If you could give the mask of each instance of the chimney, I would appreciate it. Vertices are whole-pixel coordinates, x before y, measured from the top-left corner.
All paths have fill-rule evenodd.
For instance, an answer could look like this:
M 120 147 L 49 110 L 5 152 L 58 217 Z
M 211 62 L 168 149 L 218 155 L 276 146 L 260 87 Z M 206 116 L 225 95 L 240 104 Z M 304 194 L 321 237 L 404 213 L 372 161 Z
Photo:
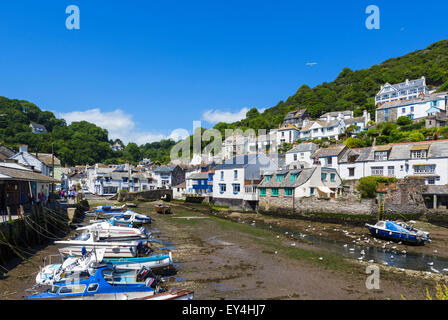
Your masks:
M 27 153 L 28 151 L 28 146 L 26 145 L 20 145 L 19 148 L 19 152 L 22 152 Z

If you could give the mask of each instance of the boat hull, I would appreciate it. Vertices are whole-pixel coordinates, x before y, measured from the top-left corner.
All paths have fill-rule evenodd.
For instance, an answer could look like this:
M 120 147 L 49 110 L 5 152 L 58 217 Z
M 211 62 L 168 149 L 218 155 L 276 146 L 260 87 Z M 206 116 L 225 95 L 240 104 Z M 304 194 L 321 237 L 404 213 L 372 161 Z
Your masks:
M 372 226 L 368 226 L 368 228 L 372 236 L 385 240 L 388 240 L 397 242 L 401 241 L 402 242 L 419 245 L 425 243 L 423 242 L 425 241 L 413 234 L 404 233 L 396 231 L 388 230 L 386 230 Z
M 129 258 L 134 257 L 138 254 L 135 246 L 125 246 L 121 247 L 107 246 L 103 247 L 97 244 L 93 245 L 87 244 L 81 245 L 83 246 L 76 245 L 59 248 L 59 252 L 66 257 L 71 256 L 83 256 L 82 247 L 84 247 L 88 250 L 103 248 L 106 248 L 104 255 L 105 258 Z

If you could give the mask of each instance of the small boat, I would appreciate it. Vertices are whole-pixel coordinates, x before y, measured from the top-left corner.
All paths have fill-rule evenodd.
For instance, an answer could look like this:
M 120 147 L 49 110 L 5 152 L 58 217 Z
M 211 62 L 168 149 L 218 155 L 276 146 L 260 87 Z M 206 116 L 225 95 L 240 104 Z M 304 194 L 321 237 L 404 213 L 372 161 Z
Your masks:
M 176 290 L 172 290 L 170 291 L 144 297 L 133 299 L 136 300 L 193 300 L 194 298 L 194 291 L 188 290 L 182 290 L 178 289 Z
M 149 268 L 154 271 L 155 270 L 162 269 L 168 267 L 173 264 L 172 255 L 170 251 L 168 254 L 160 254 L 147 257 L 126 258 L 104 259 L 104 262 L 111 263 L 119 269 L 130 269 L 137 270 L 143 267 Z
M 149 277 L 142 282 L 124 285 L 114 281 L 113 270 L 110 265 L 99 265 L 88 269 L 89 270 L 79 277 L 65 282 L 55 282 L 51 288 L 41 293 L 37 293 L 24 298 L 29 299 L 65 299 L 88 300 L 127 300 L 152 296 L 161 293 L 159 286 L 161 281 L 160 277 L 151 278 Z
M 36 277 L 36 285 L 51 285 L 56 282 L 61 282 L 70 280 L 80 276 L 83 273 L 87 272 L 89 267 L 102 262 L 107 264 L 111 264 L 116 270 L 131 271 L 135 272 L 144 268 L 155 271 L 171 266 L 173 262 L 171 254 L 172 253 L 155 255 L 148 257 L 109 259 L 103 259 L 105 249 L 94 249 L 81 257 L 69 257 L 61 264 L 49 264 L 40 269 L 40 271 Z M 62 256 L 58 256 L 62 259 Z
M 124 213 L 116 216 L 111 219 L 119 223 L 125 223 L 140 224 L 151 223 L 151 218 L 147 216 L 146 216 L 129 210 Z
M 105 248 L 104 257 L 110 258 L 131 257 L 136 257 L 138 252 L 138 247 L 143 245 L 141 241 L 119 242 L 113 242 L 99 241 L 98 231 L 94 231 L 96 232 L 84 233 L 72 240 L 55 241 L 56 244 L 65 244 L 69 246 L 58 249 L 60 253 L 65 256 L 82 256 L 84 250 L 90 250 L 94 248 Z
M 102 249 L 93 249 L 84 255 L 80 257 L 68 257 L 63 263 L 55 264 L 51 264 L 51 259 L 50 264 L 44 266 L 43 269 L 41 266 L 36 278 L 36 285 L 51 285 L 55 282 L 64 281 L 73 277 L 82 272 L 85 272 L 92 263 L 97 263 L 102 262 L 105 250 L 104 248 Z M 53 256 L 49 256 L 50 259 L 56 255 L 51 255 Z M 63 261 L 63 257 L 59 255 L 59 259 L 60 257 Z
M 109 221 L 103 222 L 94 223 L 87 226 L 77 228 L 76 231 L 97 231 L 101 240 L 107 238 L 109 239 L 114 238 L 118 240 L 121 238 L 147 238 L 151 235 L 144 227 L 138 228 L 129 227 L 121 226 L 115 226 L 115 221 L 118 225 L 120 222 L 113 220 L 112 219 L 112 223 L 108 222 Z
M 163 214 L 167 214 L 171 213 L 171 209 L 170 206 L 168 206 L 163 204 L 159 204 L 155 206 L 155 207 L 156 212 Z
M 388 240 L 396 241 L 400 241 L 413 244 L 424 244 L 424 242 L 432 242 L 428 232 L 424 232 L 423 230 L 416 230 L 413 226 L 400 222 L 395 222 L 387 220 L 377 222 L 375 225 L 366 224 L 371 234 L 375 237 Z
M 130 203 L 126 203 L 126 207 L 133 207 L 133 208 L 137 207 L 137 203 L 136 203 L 128 202 Z

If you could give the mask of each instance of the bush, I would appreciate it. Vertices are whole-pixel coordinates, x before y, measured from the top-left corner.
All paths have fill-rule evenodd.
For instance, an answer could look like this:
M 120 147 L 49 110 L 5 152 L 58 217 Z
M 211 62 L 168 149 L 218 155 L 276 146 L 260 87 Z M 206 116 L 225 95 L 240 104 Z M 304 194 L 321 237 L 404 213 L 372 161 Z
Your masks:
M 368 176 L 360 179 L 358 184 L 356 188 L 361 194 L 361 198 L 365 198 L 370 199 L 376 198 L 376 192 L 379 183 L 392 183 L 397 181 L 397 179 L 393 177 L 380 177 Z
M 400 116 L 397 120 L 397 124 L 400 126 L 404 126 L 412 124 L 412 120 L 409 117 L 405 116 Z

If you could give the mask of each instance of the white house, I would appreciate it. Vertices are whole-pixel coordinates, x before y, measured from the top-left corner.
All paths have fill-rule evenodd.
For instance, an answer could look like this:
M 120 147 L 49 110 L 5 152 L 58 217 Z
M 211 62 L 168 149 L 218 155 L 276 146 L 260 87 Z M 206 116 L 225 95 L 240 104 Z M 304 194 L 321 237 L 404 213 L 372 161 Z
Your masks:
M 342 179 L 348 180 L 359 179 L 366 176 L 388 176 L 400 179 L 413 176 L 425 178 L 426 184 L 433 185 L 443 185 L 448 184 L 448 140 L 429 141 L 402 143 L 353 149 L 349 149 L 340 157 L 338 170 Z
M 33 167 L 33 170 L 42 174 L 46 176 L 50 176 L 50 168 L 43 162 L 38 159 L 38 157 L 33 155 L 28 152 L 28 146 L 26 145 L 22 145 L 20 146 L 19 147 L 19 152 L 16 154 L 10 157 L 10 159 L 13 159 L 18 161 L 18 163 L 26 166 Z
M 430 93 L 426 85 L 426 80 L 424 76 L 419 79 L 411 80 L 406 79 L 406 81 L 401 83 L 390 85 L 392 84 L 387 83 L 381 87 L 375 98 L 375 105 L 383 104 L 389 102 L 413 99 L 418 97 L 427 95 Z
M 441 111 L 446 111 L 448 104 L 448 95 L 446 91 L 441 93 L 431 94 L 407 100 L 402 100 L 383 104 L 378 107 L 375 112 L 375 119 L 376 123 L 387 121 L 391 121 L 395 122 L 399 117 L 404 116 L 414 119 L 424 118 L 430 115 L 435 114 Z
M 342 180 L 335 169 L 328 168 L 324 168 L 317 164 L 312 167 L 298 170 L 279 170 L 271 172 L 267 171 L 265 172 L 262 180 L 258 186 L 259 196 L 259 206 L 264 210 L 268 210 L 272 206 L 287 208 L 295 199 L 299 199 L 305 197 L 328 198 L 336 198 L 342 193 Z
M 248 208 L 255 209 L 258 197 L 256 188 L 261 178 L 261 171 L 268 170 L 275 170 L 279 168 L 279 164 L 272 155 L 269 157 L 262 153 L 258 154 L 251 154 L 238 156 L 227 160 L 223 163 L 215 167 L 213 181 L 212 200 L 214 204 L 242 208 Z
M 322 167 L 336 169 L 339 173 L 339 160 L 348 148 L 343 143 L 338 145 L 334 145 L 326 148 L 321 148 L 315 151 L 311 156 L 314 161 L 314 163 L 319 162 Z
M 340 134 L 344 134 L 346 126 L 344 120 L 345 119 L 335 119 L 337 120 L 332 120 L 328 122 L 318 121 L 312 121 L 305 126 L 300 130 L 300 136 L 299 136 L 301 140 L 306 140 L 326 138 L 330 139 L 333 138 L 337 140 Z
M 317 120 L 324 122 L 328 122 L 336 120 L 344 119 L 349 119 L 353 118 L 353 111 L 349 110 L 345 110 L 347 111 L 340 111 L 328 112 L 319 117 L 319 119 Z
M 304 167 L 310 167 L 314 164 L 314 159 L 310 156 L 318 149 L 318 145 L 311 142 L 306 143 L 301 143 L 290 150 L 286 153 L 285 159 L 285 163 L 289 168 L 294 169 L 299 169 L 303 166 Z
M 296 127 L 290 124 L 288 124 L 285 126 L 280 127 L 277 131 L 277 144 L 279 147 L 284 143 L 289 143 L 291 144 L 299 139 L 300 135 L 300 130 Z

